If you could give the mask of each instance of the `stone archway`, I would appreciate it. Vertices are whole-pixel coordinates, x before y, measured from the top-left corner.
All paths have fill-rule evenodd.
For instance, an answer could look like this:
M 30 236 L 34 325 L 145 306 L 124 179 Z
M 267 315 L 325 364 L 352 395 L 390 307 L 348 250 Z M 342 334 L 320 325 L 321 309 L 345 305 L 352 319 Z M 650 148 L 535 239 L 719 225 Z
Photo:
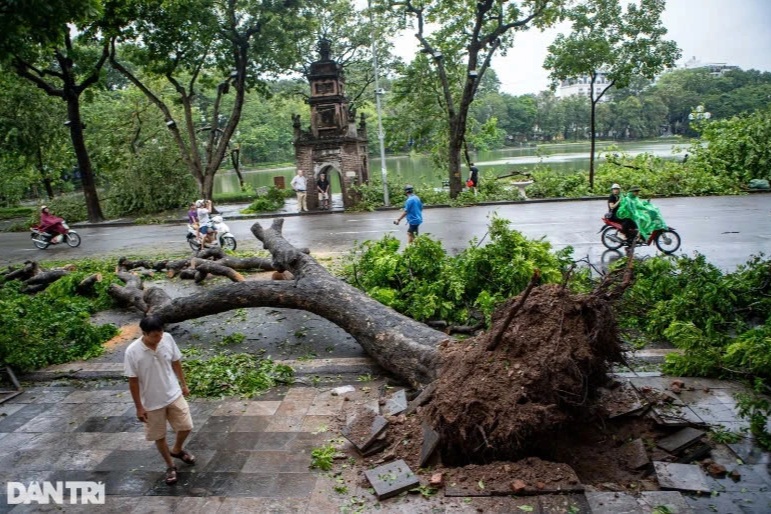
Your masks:
M 346 182 L 342 173 L 337 163 L 324 162 L 314 163 L 312 176 L 307 177 L 308 190 L 307 193 L 307 202 L 309 210 L 314 210 L 320 208 L 320 202 L 316 185 L 320 175 L 322 172 L 326 173 L 326 177 L 330 182 L 330 206 L 332 202 L 331 196 L 335 194 L 333 177 L 336 177 L 344 203 L 347 191 Z

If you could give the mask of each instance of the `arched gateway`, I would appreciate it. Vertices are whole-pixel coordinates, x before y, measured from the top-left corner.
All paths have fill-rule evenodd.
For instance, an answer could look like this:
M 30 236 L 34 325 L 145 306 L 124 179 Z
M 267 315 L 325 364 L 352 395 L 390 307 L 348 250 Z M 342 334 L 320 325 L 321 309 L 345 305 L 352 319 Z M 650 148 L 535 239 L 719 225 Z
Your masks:
M 307 180 L 307 204 L 309 209 L 318 209 L 319 203 L 316 188 L 316 181 L 321 171 L 326 171 L 328 179 L 335 173 L 339 174 L 344 207 L 355 205 L 357 197 L 351 186 L 369 182 L 369 176 L 367 135 L 365 119 L 363 113 L 357 126 L 355 110 L 349 108 L 349 103 L 344 91 L 344 78 L 341 66 L 330 58 L 330 42 L 322 39 L 318 45 L 320 59 L 310 65 L 310 71 L 307 76 L 311 89 L 311 95 L 307 101 L 311 109 L 311 124 L 306 131 L 301 128 L 299 115 L 293 115 L 294 137 L 297 169 L 304 169 Z

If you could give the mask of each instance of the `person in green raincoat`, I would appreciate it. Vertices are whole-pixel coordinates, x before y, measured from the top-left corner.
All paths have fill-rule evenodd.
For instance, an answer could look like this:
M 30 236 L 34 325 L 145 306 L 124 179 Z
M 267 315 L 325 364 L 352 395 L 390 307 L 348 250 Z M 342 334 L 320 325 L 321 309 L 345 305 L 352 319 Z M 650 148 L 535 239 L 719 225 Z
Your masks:
M 617 217 L 625 221 L 630 221 L 634 223 L 635 227 L 631 227 L 631 223 L 624 223 L 624 229 L 628 231 L 627 235 L 630 239 L 634 237 L 634 228 L 638 230 L 640 235 L 643 240 L 647 240 L 654 231 L 667 228 L 659 209 L 646 201 L 641 200 L 638 196 L 640 189 L 638 186 L 634 186 L 629 189 L 629 193 L 621 200 L 617 213 Z

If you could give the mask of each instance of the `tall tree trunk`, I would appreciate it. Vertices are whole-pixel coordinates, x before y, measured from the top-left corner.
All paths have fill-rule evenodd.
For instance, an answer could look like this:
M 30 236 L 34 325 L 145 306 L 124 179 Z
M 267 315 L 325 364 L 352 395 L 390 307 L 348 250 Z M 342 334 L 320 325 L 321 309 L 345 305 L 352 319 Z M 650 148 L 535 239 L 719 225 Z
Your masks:
M 202 198 L 208 200 L 212 200 L 213 195 L 214 175 L 213 173 L 207 173 L 203 177 L 203 183 L 201 184 L 201 188 Z
M 457 116 L 450 122 L 450 135 L 448 147 L 448 157 L 450 197 L 455 198 L 463 191 L 463 185 L 461 169 L 461 152 L 463 147 L 465 131 L 459 130 L 460 121 Z
M 117 299 L 128 300 L 140 310 L 159 316 L 165 323 L 178 322 L 245 307 L 279 307 L 304 310 L 317 314 L 336 324 L 353 336 L 381 367 L 397 375 L 416 387 L 433 382 L 438 371 L 438 345 L 443 341 L 450 339 L 447 335 L 398 313 L 330 274 L 310 256 L 288 243 L 281 234 L 283 219 L 276 219 L 270 228 L 264 228 L 257 222 L 251 227 L 252 232 L 272 255 L 274 268 L 279 271 L 290 270 L 296 279 L 290 281 L 242 281 L 208 289 L 196 295 L 172 299 L 161 289 L 152 287 L 142 290 L 135 284 L 129 283 L 124 287 L 113 285 L 108 292 Z
M 595 113 L 597 106 L 597 102 L 593 97 L 591 100 L 591 111 L 589 117 L 589 125 L 591 128 L 592 133 L 591 138 L 591 145 L 589 148 L 589 190 L 594 192 L 594 150 L 597 137 L 595 133 Z
M 89 221 L 93 223 L 104 221 L 104 216 L 102 212 L 97 193 L 94 176 L 90 159 L 85 143 L 83 128 L 80 112 L 79 97 L 74 91 L 70 90 L 66 96 L 70 134 L 82 180 L 82 185 L 85 198 L 88 216 Z

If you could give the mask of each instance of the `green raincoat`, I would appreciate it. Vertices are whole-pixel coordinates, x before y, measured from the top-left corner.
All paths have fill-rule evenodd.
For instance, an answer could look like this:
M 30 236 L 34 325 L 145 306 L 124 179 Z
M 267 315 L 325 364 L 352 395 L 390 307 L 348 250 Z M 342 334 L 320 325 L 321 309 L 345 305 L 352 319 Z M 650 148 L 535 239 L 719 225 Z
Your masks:
M 618 218 L 633 220 L 636 224 L 642 237 L 647 240 L 653 231 L 667 228 L 659 209 L 653 205 L 647 200 L 643 201 L 638 197 L 633 197 L 627 193 L 622 199 L 616 214 Z

